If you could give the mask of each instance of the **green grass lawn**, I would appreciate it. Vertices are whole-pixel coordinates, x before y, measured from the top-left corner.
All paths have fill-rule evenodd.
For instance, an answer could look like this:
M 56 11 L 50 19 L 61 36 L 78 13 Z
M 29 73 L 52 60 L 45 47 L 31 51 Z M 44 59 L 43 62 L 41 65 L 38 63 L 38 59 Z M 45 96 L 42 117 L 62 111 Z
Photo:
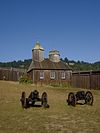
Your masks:
M 77 91 L 81 89 L 69 88 L 52 87 L 46 86 L 42 87 L 31 85 L 19 84 L 15 82 L 0 81 L 0 133 L 100 133 L 100 91 L 98 90 L 92 90 L 92 91 L 94 98 L 94 102 L 93 106 L 85 105 L 76 105 L 76 107 L 72 107 L 67 105 L 66 100 L 69 92 L 72 91 Z M 27 97 L 33 89 L 37 89 L 40 93 L 40 97 L 42 93 L 42 92 L 46 91 L 48 95 L 48 100 L 50 107 L 51 108 L 45 109 L 41 107 L 32 107 L 28 109 L 22 109 L 20 101 L 21 93 L 22 91 L 26 91 Z

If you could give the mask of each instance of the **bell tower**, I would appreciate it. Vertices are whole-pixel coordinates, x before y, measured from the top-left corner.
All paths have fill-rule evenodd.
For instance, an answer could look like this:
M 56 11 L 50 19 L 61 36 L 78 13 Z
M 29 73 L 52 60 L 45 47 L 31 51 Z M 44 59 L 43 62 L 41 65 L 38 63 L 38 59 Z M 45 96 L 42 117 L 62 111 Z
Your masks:
M 32 59 L 33 61 L 37 61 L 40 62 L 44 60 L 44 50 L 40 44 L 39 41 L 37 41 L 34 48 L 32 50 Z

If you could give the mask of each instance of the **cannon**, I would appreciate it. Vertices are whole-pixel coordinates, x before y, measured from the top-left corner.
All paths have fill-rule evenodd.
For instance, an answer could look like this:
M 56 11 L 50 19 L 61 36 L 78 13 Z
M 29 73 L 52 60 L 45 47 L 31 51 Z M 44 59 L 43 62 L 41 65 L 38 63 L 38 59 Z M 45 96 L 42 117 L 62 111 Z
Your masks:
M 74 106 L 79 102 L 77 101 L 84 100 L 84 104 L 93 105 L 93 96 L 91 92 L 90 91 L 84 92 L 86 91 L 80 91 L 76 92 L 73 92 L 75 93 L 71 92 L 68 94 L 68 99 L 66 100 L 69 106 L 70 105 Z
M 45 108 L 49 108 L 49 106 L 47 102 L 48 102 L 48 100 L 47 93 L 45 92 L 43 92 L 41 97 L 39 97 L 39 92 L 37 90 L 33 90 L 35 91 L 32 91 L 28 97 L 26 99 L 26 95 L 25 91 L 23 91 L 21 97 L 20 101 L 21 101 L 22 108 L 26 108 L 33 107 L 37 104 L 34 103 L 39 102 L 41 103 L 40 107 L 41 106 Z

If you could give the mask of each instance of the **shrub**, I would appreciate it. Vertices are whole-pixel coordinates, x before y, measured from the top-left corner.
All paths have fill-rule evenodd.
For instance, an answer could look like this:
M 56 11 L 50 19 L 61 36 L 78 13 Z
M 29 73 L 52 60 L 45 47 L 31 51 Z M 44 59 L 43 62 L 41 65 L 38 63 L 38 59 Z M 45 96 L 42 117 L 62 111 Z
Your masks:
M 29 79 L 27 75 L 24 75 L 19 78 L 19 83 L 21 83 L 32 84 L 32 80 Z

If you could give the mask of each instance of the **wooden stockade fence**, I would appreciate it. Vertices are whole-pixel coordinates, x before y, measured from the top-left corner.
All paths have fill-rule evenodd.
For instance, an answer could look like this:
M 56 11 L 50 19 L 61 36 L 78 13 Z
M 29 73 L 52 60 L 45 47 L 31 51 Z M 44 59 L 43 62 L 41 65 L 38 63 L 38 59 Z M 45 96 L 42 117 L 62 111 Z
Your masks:
M 96 89 L 100 90 L 100 71 L 80 71 L 78 72 L 73 72 L 72 74 L 71 81 L 71 85 L 74 87 L 81 88 L 92 89 Z M 16 81 L 18 81 L 20 77 L 24 74 L 24 71 L 20 70 L 22 69 L 10 68 L 0 68 L 0 80 Z
M 91 89 L 96 89 L 100 90 L 100 71 L 83 71 L 79 72 L 73 72 L 72 74 L 71 85 L 74 87 L 82 88 Z
M 19 81 L 17 80 L 21 77 L 19 76 L 22 76 L 24 72 L 22 72 L 22 70 L 14 68 L 0 68 L 0 80 L 4 80 L 13 81 Z

